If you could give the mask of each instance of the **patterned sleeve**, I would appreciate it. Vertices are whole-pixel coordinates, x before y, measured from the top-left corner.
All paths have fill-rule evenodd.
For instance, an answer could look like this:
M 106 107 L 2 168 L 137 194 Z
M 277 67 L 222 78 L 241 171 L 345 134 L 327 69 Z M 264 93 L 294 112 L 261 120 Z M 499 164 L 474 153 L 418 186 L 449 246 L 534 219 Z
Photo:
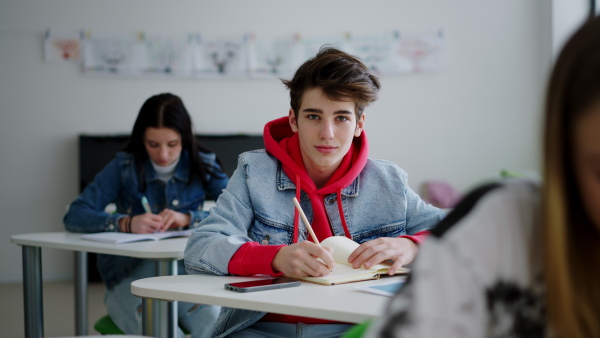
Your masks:
M 367 336 L 374 337 L 485 337 L 482 326 L 476 323 L 483 323 L 485 314 L 483 292 L 470 292 L 483 289 L 480 281 L 475 278 L 465 262 L 453 252 L 452 248 L 441 245 L 437 239 L 431 238 L 421 247 L 420 255 L 411 275 L 399 294 L 394 297 L 385 313 L 389 314 L 374 324 Z
M 534 239 L 540 237 L 535 234 L 537 218 L 536 196 L 528 186 L 503 186 L 496 185 L 486 187 L 467 196 L 452 213 L 433 230 L 427 241 L 422 245 L 408 281 L 390 302 L 384 316 L 374 322 L 366 333 L 367 337 L 530 337 L 543 336 L 543 307 L 540 294 L 536 291 L 535 264 L 531 265 Z

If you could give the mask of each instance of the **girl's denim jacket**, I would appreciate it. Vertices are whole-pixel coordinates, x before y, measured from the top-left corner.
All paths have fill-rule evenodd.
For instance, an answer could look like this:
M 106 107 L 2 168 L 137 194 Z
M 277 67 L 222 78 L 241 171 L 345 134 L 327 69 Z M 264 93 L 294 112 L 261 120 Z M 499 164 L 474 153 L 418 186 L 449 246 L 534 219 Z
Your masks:
M 184 258 L 187 274 L 200 274 L 227 275 L 229 261 L 242 244 L 249 241 L 272 245 L 293 244 L 294 206 L 292 199 L 295 195 L 295 185 L 284 172 L 280 162 L 262 149 L 240 154 L 237 168 L 209 216 L 193 232 L 186 247 Z M 346 222 L 354 241 L 360 243 L 381 237 L 394 237 L 411 234 L 430 229 L 445 216 L 443 211 L 426 203 L 407 185 L 407 173 L 393 163 L 380 160 L 368 160 L 360 175 L 347 187 L 342 190 L 342 204 Z M 260 312 L 228 308 L 222 308 L 213 336 L 222 336 L 244 329 L 259 320 L 265 313 Z M 335 193 L 325 197 L 325 206 L 334 235 L 344 235 Z M 308 218 L 312 223 L 312 208 L 307 196 L 302 191 L 300 203 Z M 300 225 L 298 242 L 308 238 L 305 227 Z
M 216 200 L 226 186 L 228 178 L 216 161 L 216 155 L 212 153 L 199 153 L 208 170 L 213 170 L 207 177 L 209 183 L 205 186 L 197 178 L 188 185 L 189 160 L 186 151 L 183 151 L 172 178 L 167 182 L 158 179 L 156 172 L 148 159 L 145 164 L 146 191 L 142 192 L 138 189 L 139 181 L 133 154 L 119 151 L 116 156 L 102 171 L 97 174 L 93 182 L 87 186 L 78 198 L 71 204 L 63 220 L 66 230 L 74 232 L 87 232 L 85 233 L 118 231 L 118 220 L 128 215 L 133 216 L 145 213 L 141 202 L 142 197 L 146 195 L 153 213 L 158 213 L 166 208 L 191 215 L 190 227 L 197 226 L 209 213 L 201 210 L 205 199 Z M 98 269 L 107 287 L 110 288 L 115 285 L 140 263 L 140 259 L 129 257 L 109 255 L 98 255 Z M 111 214 L 105 212 L 106 206 L 111 202 L 116 204 L 116 212 Z

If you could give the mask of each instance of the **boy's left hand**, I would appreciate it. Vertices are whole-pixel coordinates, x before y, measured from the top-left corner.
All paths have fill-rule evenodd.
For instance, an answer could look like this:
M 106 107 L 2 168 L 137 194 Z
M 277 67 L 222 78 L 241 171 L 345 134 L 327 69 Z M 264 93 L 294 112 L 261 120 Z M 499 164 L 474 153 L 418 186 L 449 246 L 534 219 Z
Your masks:
M 411 240 L 407 238 L 403 238 L 381 237 L 361 244 L 349 257 L 348 262 L 352 264 L 355 269 L 361 266 L 369 268 L 376 264 L 380 263 L 387 260 L 394 260 L 393 264 L 389 269 L 388 274 L 393 275 L 404 265 L 413 261 L 418 251 L 418 246 Z
M 190 215 L 182 213 L 169 209 L 165 209 L 159 213 L 163 220 L 163 227 L 161 231 L 165 231 L 172 227 L 181 227 L 186 226 L 190 224 Z

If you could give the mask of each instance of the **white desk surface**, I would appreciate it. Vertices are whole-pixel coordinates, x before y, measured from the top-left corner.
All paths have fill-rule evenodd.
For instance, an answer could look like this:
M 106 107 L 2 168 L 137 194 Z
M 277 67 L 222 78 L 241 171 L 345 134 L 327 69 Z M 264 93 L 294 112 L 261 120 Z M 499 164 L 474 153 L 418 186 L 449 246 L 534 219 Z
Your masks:
M 173 238 L 156 241 L 142 241 L 118 244 L 106 243 L 80 239 L 82 233 L 60 232 L 48 232 L 46 233 L 35 233 L 15 235 L 11 236 L 11 242 L 18 245 L 60 249 L 126 256 L 139 258 L 156 259 L 182 259 L 184 251 L 188 238 Z
M 237 282 L 256 279 L 261 279 L 256 277 L 221 276 L 199 275 L 181 275 L 179 276 L 166 276 L 146 278 L 134 281 L 131 285 L 131 290 L 133 294 L 139 297 L 171 301 L 182 301 L 205 304 L 218 305 L 228 307 L 309 317 L 348 322 L 359 323 L 371 318 L 379 317 L 383 312 L 391 298 L 359 291 L 355 286 L 382 283 L 384 279 L 329 286 L 325 286 L 303 282 L 301 286 L 289 288 L 243 293 L 239 293 L 224 289 L 224 283 Z M 404 277 L 385 277 L 386 281 L 392 278 L 405 278 Z

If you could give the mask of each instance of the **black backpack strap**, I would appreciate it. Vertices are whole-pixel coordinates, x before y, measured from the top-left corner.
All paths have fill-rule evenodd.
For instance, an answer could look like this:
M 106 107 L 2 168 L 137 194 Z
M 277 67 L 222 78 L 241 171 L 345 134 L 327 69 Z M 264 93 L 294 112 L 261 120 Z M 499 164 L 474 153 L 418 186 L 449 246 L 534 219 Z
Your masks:
M 442 237 L 445 232 L 450 229 L 461 219 L 470 212 L 481 198 L 491 191 L 499 187 L 503 186 L 503 184 L 496 182 L 492 182 L 479 186 L 467 194 L 452 211 L 431 230 L 431 235 L 438 237 Z

